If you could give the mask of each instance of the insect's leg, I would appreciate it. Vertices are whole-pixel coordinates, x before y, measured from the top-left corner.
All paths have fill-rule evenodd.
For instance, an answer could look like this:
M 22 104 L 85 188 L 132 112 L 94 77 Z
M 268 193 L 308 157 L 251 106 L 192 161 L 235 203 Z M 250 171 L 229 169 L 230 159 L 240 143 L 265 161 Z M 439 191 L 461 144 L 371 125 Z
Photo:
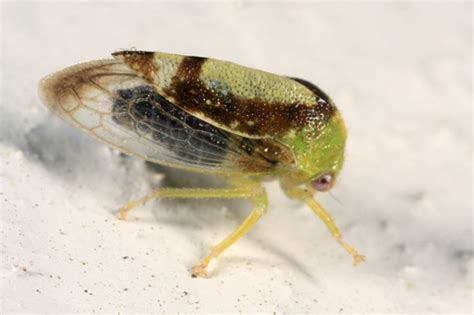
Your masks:
M 245 198 L 250 197 L 251 191 L 247 186 L 243 188 L 228 188 L 216 189 L 184 188 L 161 188 L 139 199 L 131 201 L 126 204 L 119 209 L 119 219 L 125 220 L 130 210 L 147 202 L 153 199 L 162 198 Z
M 313 211 L 322 220 L 329 230 L 331 234 L 334 238 L 353 258 L 354 267 L 356 266 L 365 260 L 365 256 L 360 254 L 351 246 L 347 243 L 342 240 L 342 235 L 331 216 L 322 208 L 320 204 L 313 199 L 312 196 L 307 196 L 304 200 L 305 202 Z
M 249 194 L 247 197 L 252 201 L 254 208 L 252 211 L 240 226 L 235 230 L 221 242 L 215 246 L 211 248 L 210 253 L 205 257 L 201 261 L 197 266 L 193 267 L 192 272 L 192 277 L 206 277 L 207 275 L 206 268 L 211 260 L 219 255 L 243 236 L 253 227 L 262 215 L 266 212 L 268 205 L 267 195 L 263 187 L 259 185 L 255 187 L 250 186 Z

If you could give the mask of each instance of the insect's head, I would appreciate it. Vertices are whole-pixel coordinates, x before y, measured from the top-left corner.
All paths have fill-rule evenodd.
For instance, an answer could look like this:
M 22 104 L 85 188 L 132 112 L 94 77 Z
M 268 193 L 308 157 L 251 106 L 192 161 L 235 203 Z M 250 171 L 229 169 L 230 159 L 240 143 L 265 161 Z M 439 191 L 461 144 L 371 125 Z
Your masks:
M 309 127 L 294 135 L 292 140 L 289 144 L 292 148 L 296 164 L 297 171 L 293 175 L 293 181 L 295 185 L 305 185 L 308 190 L 324 192 L 330 190 L 334 185 L 337 177 L 343 165 L 345 144 L 347 132 L 343 120 L 337 111 L 325 124 L 316 128 Z

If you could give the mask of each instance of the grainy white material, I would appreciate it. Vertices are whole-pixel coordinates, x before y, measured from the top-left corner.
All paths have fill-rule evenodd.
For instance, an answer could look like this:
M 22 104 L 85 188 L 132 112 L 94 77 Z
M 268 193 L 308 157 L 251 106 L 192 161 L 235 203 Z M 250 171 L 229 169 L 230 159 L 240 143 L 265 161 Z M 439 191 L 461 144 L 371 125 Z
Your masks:
M 0 114 L 1 312 L 264 312 L 473 312 L 472 188 L 472 5 L 468 3 L 377 3 L 253 4 L 237 1 L 230 4 L 94 3 L 2 3 L 2 89 Z M 341 110 L 350 131 L 345 169 L 333 194 L 341 203 L 326 194 L 317 197 L 334 216 L 348 241 L 369 257 L 366 263 L 354 270 L 350 259 L 330 237 L 322 223 L 304 206 L 287 200 L 276 183 L 269 183 L 270 210 L 253 231 L 223 255 L 210 279 L 191 279 L 190 268 L 206 253 L 210 245 L 221 239 L 243 219 L 250 205 L 231 201 L 157 201 L 132 213 L 129 222 L 117 221 L 115 210 L 123 203 L 161 185 L 198 185 L 203 178 L 148 166 L 141 160 L 121 156 L 53 116 L 39 101 L 36 91 L 39 78 L 69 64 L 108 56 L 114 50 L 134 48 L 210 56 L 269 71 L 308 79 L 329 93 Z M 161 182 L 163 171 L 170 177 Z

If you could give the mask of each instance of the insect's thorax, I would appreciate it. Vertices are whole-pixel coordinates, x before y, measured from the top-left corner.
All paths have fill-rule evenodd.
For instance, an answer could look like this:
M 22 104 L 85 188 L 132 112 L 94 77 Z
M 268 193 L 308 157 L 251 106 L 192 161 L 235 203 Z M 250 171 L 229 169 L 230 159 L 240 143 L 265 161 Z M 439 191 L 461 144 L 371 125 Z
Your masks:
M 229 62 L 198 57 L 189 57 L 159 53 L 147 55 L 134 53 L 116 57 L 128 65 L 141 76 L 154 85 L 158 93 L 177 106 L 197 117 L 227 131 L 252 138 L 273 138 L 277 135 L 285 134 L 288 130 L 305 126 L 307 113 L 315 104 L 315 96 L 313 91 L 300 82 L 294 79 L 240 66 Z M 322 103 L 320 111 L 324 110 L 328 106 Z

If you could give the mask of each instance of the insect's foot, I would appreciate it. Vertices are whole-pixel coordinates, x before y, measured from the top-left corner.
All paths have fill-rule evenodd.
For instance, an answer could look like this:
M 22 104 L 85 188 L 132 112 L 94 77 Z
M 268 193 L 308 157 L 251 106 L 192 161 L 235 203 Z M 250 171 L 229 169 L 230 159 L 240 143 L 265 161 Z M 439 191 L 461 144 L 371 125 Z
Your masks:
M 361 262 L 365 261 L 366 257 L 365 256 L 358 253 L 356 249 L 355 249 L 351 246 L 345 242 L 339 237 L 335 240 L 352 256 L 354 266 L 358 266 Z
M 355 267 L 359 266 L 361 262 L 365 261 L 365 256 L 358 253 L 356 253 L 352 255 L 353 263 L 354 261 L 354 267 Z
M 360 263 L 365 261 L 366 259 L 366 257 L 365 256 L 358 253 L 356 253 L 352 255 L 353 259 L 353 263 L 356 268 Z
M 126 220 L 126 219 L 128 215 L 129 210 L 130 212 L 130 208 L 126 206 L 124 206 L 119 209 L 119 213 L 118 216 L 119 220 Z
M 192 268 L 192 277 L 195 278 L 205 278 L 207 277 L 207 273 L 206 268 L 208 266 L 204 266 L 200 264 L 201 265 L 196 266 Z

